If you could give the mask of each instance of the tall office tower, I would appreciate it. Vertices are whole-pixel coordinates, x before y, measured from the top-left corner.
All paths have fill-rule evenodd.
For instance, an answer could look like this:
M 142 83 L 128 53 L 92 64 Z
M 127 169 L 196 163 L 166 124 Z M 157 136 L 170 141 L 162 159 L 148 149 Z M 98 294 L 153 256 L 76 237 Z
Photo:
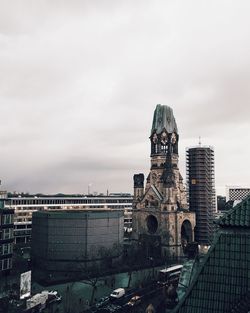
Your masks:
M 186 195 L 186 191 L 183 184 L 183 179 L 179 170 L 178 164 L 179 156 L 178 151 L 179 135 L 173 111 L 170 107 L 158 104 L 155 109 L 150 136 L 151 150 L 151 167 L 146 180 L 146 184 L 144 189 L 144 174 L 138 174 L 134 175 L 134 198 L 132 218 L 132 238 L 142 252 L 147 257 L 154 257 L 180 256 L 185 252 L 185 248 L 188 243 L 193 241 L 193 231 L 195 224 L 195 214 L 188 210 Z
M 186 154 L 187 186 L 188 186 L 189 202 L 189 210 L 196 213 L 195 241 L 202 245 L 209 245 L 212 238 L 213 226 L 213 221 L 216 210 L 214 168 L 214 151 L 212 147 L 198 145 L 200 146 L 188 148 L 187 147 Z

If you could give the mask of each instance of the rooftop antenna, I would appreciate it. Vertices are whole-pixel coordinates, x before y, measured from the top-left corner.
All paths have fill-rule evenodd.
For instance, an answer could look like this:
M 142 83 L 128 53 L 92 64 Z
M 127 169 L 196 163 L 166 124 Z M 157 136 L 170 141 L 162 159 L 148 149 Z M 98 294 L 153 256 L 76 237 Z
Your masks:
M 201 136 L 199 136 L 199 146 L 201 146 Z

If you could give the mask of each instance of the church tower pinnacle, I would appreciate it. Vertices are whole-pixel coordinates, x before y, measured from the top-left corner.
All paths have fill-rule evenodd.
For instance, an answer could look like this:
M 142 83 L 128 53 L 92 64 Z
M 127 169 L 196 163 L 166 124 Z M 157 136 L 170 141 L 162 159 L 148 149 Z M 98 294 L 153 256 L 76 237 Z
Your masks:
M 151 165 L 149 174 L 146 180 L 145 190 L 144 187 L 144 174 L 138 174 L 134 175 L 134 194 L 133 217 L 133 237 L 141 246 L 145 246 L 145 251 L 149 254 L 155 253 L 158 255 L 180 255 L 182 248 L 182 241 L 188 242 L 193 240 L 193 230 L 195 222 L 194 214 L 189 212 L 187 202 L 185 189 L 183 185 L 183 180 L 178 167 L 178 147 L 179 139 L 178 130 L 173 111 L 170 107 L 164 105 L 158 104 L 155 109 L 150 137 L 151 149 Z
M 151 132 L 150 138 L 151 142 L 151 156 L 158 155 L 164 155 L 168 152 L 168 148 L 171 149 L 173 153 L 178 154 L 178 131 L 176 122 L 173 114 L 173 110 L 169 107 L 164 105 L 158 104 L 155 109 L 154 114 Z

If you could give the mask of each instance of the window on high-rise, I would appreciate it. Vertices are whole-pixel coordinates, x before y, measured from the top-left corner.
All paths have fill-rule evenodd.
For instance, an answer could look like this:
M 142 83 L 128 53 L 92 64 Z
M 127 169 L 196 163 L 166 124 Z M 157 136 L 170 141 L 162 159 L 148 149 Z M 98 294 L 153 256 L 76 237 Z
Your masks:
M 13 222 L 13 215 L 11 214 L 6 214 L 4 215 L 3 216 L 3 224 L 12 224 Z

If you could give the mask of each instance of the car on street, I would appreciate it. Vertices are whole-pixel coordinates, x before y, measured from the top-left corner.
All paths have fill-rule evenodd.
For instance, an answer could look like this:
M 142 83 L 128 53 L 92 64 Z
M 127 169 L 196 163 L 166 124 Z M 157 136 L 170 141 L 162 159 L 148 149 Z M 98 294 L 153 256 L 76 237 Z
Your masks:
M 124 296 L 125 294 L 125 289 L 123 288 L 117 288 L 119 289 L 115 289 L 110 295 L 110 299 L 118 299 Z
M 135 306 L 141 303 L 141 297 L 137 295 L 133 296 L 127 304 L 127 305 L 131 307 L 134 306 Z

